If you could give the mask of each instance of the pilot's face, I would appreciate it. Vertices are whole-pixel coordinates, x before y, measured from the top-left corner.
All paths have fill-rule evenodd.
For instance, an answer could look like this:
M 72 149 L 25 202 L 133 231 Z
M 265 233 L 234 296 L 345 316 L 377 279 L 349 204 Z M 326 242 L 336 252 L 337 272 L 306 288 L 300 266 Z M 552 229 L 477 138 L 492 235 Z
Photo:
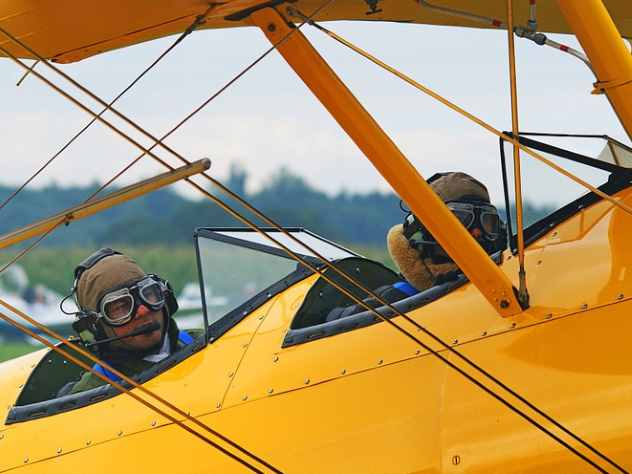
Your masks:
M 156 346 L 160 343 L 162 336 L 162 331 L 164 324 L 163 310 L 152 311 L 142 304 L 138 308 L 136 314 L 128 323 L 121 326 L 115 326 L 111 327 L 116 337 L 124 336 L 144 326 L 154 323 L 158 323 L 160 327 L 150 333 L 129 337 L 116 342 L 116 345 L 130 351 L 144 351 L 152 348 Z

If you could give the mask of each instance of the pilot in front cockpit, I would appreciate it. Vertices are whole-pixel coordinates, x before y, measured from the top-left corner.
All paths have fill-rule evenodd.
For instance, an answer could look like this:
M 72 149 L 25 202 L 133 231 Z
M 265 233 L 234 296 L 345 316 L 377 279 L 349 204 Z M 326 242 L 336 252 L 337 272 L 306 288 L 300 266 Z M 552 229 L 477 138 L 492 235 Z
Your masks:
M 132 258 L 108 248 L 98 251 L 87 258 L 75 270 L 75 281 L 73 291 L 79 311 L 73 327 L 86 347 L 90 348 L 100 359 L 124 374 L 132 377 L 148 369 L 194 341 L 193 336 L 185 331 L 179 331 L 173 316 L 179 307 L 170 284 L 156 275 L 145 273 Z M 68 383 L 61 391 L 59 395 L 82 392 L 105 384 L 103 380 L 90 372 L 85 372 L 79 380 Z M 120 378 L 99 364 L 92 368 L 111 380 L 118 382 Z

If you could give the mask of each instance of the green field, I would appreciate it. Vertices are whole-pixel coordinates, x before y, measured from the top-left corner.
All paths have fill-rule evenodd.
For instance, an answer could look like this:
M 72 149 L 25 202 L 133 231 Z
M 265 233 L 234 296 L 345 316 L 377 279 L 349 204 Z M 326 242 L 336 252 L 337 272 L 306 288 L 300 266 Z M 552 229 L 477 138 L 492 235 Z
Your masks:
M 22 355 L 39 349 L 41 348 L 29 344 L 23 343 L 14 343 L 0 343 L 0 362 L 2 362 Z

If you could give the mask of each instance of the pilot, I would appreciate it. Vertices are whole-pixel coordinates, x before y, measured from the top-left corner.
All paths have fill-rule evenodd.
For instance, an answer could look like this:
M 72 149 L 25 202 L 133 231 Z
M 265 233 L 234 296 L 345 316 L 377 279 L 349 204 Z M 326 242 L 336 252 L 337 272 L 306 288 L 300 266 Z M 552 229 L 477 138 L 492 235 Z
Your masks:
M 403 223 L 392 227 L 387 234 L 387 246 L 390 254 L 406 281 L 399 285 L 401 290 L 410 295 L 456 278 L 459 273 L 457 266 L 415 216 L 409 212 Z M 505 249 L 507 244 L 506 228 L 495 206 L 491 205 L 488 191 L 484 185 L 470 175 L 460 172 L 436 173 L 428 181 L 431 187 L 489 255 Z
M 365 305 L 375 308 L 382 305 L 379 299 L 388 303 L 393 303 L 435 286 L 456 279 L 460 273 L 457 266 L 415 216 L 409 211 L 403 223 L 392 226 L 387 235 L 387 246 L 390 254 L 400 271 L 403 279 L 393 284 L 384 285 L 372 291 L 380 298 L 370 297 L 363 299 L 364 305 L 356 304 L 344 307 L 336 307 L 327 314 L 326 321 L 333 321 L 367 310 Z M 490 202 L 488 191 L 484 185 L 469 175 L 460 172 L 437 173 L 427 181 L 432 188 L 476 240 L 490 255 L 506 248 L 506 226 L 499 217 L 497 210 Z
M 166 358 L 176 351 L 194 341 L 193 336 L 185 331 L 180 331 L 173 317 L 178 308 L 174 294 L 168 282 L 155 275 L 145 273 L 133 259 L 106 247 L 91 255 L 75 269 L 75 280 L 73 291 L 79 311 L 73 327 L 85 345 L 101 359 L 127 376 L 135 376 Z M 103 380 L 90 372 L 85 372 L 79 381 L 63 388 L 60 394 L 80 392 L 106 384 Z M 115 382 L 120 380 L 115 374 L 96 363 L 92 368 Z

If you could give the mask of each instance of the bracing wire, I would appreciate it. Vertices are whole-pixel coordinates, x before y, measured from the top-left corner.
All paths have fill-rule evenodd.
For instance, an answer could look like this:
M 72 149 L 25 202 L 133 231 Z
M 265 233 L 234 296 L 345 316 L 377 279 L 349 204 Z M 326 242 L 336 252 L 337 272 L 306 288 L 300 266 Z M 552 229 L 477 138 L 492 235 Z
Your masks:
M 126 87 L 118 94 L 99 112 L 98 117 L 102 116 L 109 109 L 124 95 L 131 89 L 166 56 L 189 35 L 199 27 L 205 20 L 212 7 L 210 7 L 202 14 L 197 16 L 191 25 L 164 51 L 146 68 Z M 97 117 L 94 117 L 69 140 L 32 175 L 0 204 L 0 211 L 10 202 L 50 165 L 84 133 L 97 121 Z M 24 75 L 30 74 L 34 68 L 40 61 L 38 59 Z
M 155 398 L 156 396 L 143 387 L 119 372 L 112 367 L 88 353 L 66 341 L 61 336 L 56 334 L 23 313 L 19 312 L 26 319 L 32 324 L 45 332 L 51 336 L 67 344 L 78 352 L 107 368 L 127 382 L 145 392 L 149 394 Z M 172 133 L 195 114 L 228 88 L 269 54 L 281 43 L 297 30 L 292 30 L 286 37 L 281 39 L 277 44 L 271 47 L 243 70 L 203 104 L 191 114 L 184 119 L 175 129 L 170 132 L 167 136 Z M 281 472 L 266 462 L 249 452 L 245 450 L 235 443 L 200 422 L 196 419 L 191 417 L 165 400 L 159 400 L 182 415 L 214 434 L 246 454 L 252 457 L 274 472 Z M 121 175 L 146 154 L 150 154 L 150 150 L 146 150 L 141 147 L 143 154 L 134 160 L 116 175 L 102 186 L 91 196 L 87 199 L 89 200 L 110 184 Z M 64 222 L 62 219 L 58 224 L 50 229 L 44 234 L 32 245 L 23 251 L 15 258 L 1 269 L 0 272 L 3 271 L 22 257 L 56 228 Z M 49 82 L 42 77 L 38 75 L 39 78 L 50 85 L 56 90 L 92 115 L 93 115 L 95 120 L 101 120 L 101 114 L 96 114 L 80 104 L 75 100 L 66 94 L 60 89 L 55 87 Z M 312 13 L 313 17 L 334 0 L 328 0 Z M 93 369 L 87 366 L 82 366 L 84 369 L 97 375 Z M 20 325 L 9 318 L 7 318 L 14 326 L 19 328 Z M 156 140 L 152 148 L 160 144 L 160 140 Z M 48 346 L 54 350 L 58 349 L 49 343 Z M 155 157 L 170 169 L 174 169 L 168 165 Z M 243 459 L 235 458 L 241 462 L 244 464 Z M 28 333 L 28 329 L 24 328 L 23 332 Z M 108 104 L 106 110 L 110 108 L 112 104 Z M 12 308 L 14 312 L 18 312 L 16 308 Z M 257 472 L 261 472 L 255 468 L 253 469 Z M 221 447 L 217 448 L 225 452 Z M 14 56 L 13 60 L 18 60 Z M 199 438 L 199 433 L 195 433 Z M 3 52 L 8 53 L 5 49 Z M 5 303 L 0 300 L 3 305 Z M 116 387 L 120 390 L 121 387 Z
M 336 41 L 348 48 L 422 92 L 428 95 L 457 113 L 477 124 L 489 132 L 506 141 L 519 147 L 522 151 L 553 169 L 583 187 L 605 200 L 618 207 L 632 216 L 632 207 L 603 192 L 596 187 L 576 176 L 542 155 L 520 143 L 517 138 L 508 136 L 481 119 L 427 87 L 382 61 L 366 51 L 350 42 L 336 33 L 312 21 L 310 25 L 318 29 Z
M 187 179 L 187 182 L 188 181 L 201 192 L 209 197 L 214 200 L 214 196 L 211 195 L 196 184 L 191 181 L 192 180 Z M 476 384 L 484 390 L 488 391 L 493 396 L 498 397 L 498 395 L 492 392 L 486 387 L 484 386 L 474 379 L 469 379 Z M 244 219 L 240 219 L 251 227 L 260 232 L 262 232 L 253 224 L 243 218 Z M 371 311 L 379 317 L 386 320 L 391 323 L 393 323 L 392 322 L 378 313 L 377 313 L 370 307 L 368 307 L 369 311 Z M 464 372 L 460 369 L 458 367 L 454 366 L 455 370 L 460 371 L 466 378 L 470 378 L 468 374 Z M 524 417 L 527 416 L 523 414 L 518 411 L 516 411 L 517 409 L 506 402 L 511 409 L 519 414 Z M 267 236 L 267 234 L 263 233 L 270 240 L 271 240 L 278 245 L 283 248 L 284 246 L 279 242 L 275 242 L 271 237 Z M 338 289 L 344 293 L 346 291 L 342 288 L 338 287 L 335 283 L 330 281 L 330 284 L 337 287 Z M 227 205 L 222 206 L 222 205 L 218 203 L 221 206 L 226 208 L 224 209 L 230 212 L 235 212 L 236 214 L 236 211 L 232 211 Z M 440 356 L 440 354 L 438 354 L 430 348 L 428 347 L 424 347 L 428 350 L 434 354 L 438 356 Z M 577 453 L 572 447 L 568 446 L 567 446 L 569 449 L 577 454 L 581 457 L 582 457 L 581 453 Z M 358 303 L 364 306 L 368 306 L 365 302 L 363 305 L 363 301 L 357 300 Z M 423 346 L 423 343 L 415 338 L 411 335 L 408 335 L 413 338 L 418 341 L 417 342 Z M 311 269 L 322 275 L 322 272 L 321 272 L 314 268 Z M 305 262 L 301 262 L 306 266 L 310 267 L 310 265 Z M 449 365 L 452 366 L 450 362 L 447 360 L 444 361 Z M 288 253 L 292 254 L 292 253 L 289 249 L 285 249 Z M 304 244 L 301 243 L 304 247 L 309 249 L 309 247 Z M 365 289 L 360 286 L 363 290 L 369 292 L 370 290 Z M 347 295 L 349 296 L 353 299 L 354 299 L 354 295 Z M 401 328 L 400 329 L 400 330 L 406 332 L 406 331 Z M 551 434 L 554 438 L 556 436 L 551 433 Z M 325 279 L 327 278 L 324 274 L 323 276 Z M 299 261 L 300 257 L 296 256 Z M 586 461 L 590 462 L 590 459 Z M 561 440 L 562 442 L 563 444 L 563 440 Z M 237 217 L 237 215 L 234 216 Z M 168 166 L 170 165 L 165 165 Z
M 146 407 L 164 417 L 181 428 L 207 443 L 227 456 L 243 465 L 254 472 L 263 474 L 263 471 L 249 462 L 244 460 L 214 441 L 193 429 L 185 424 L 180 420 L 161 409 L 129 390 L 118 382 L 111 380 L 106 376 L 96 371 L 87 364 L 63 349 L 57 347 L 45 338 L 32 331 L 25 326 L 19 323 L 0 311 L 0 319 L 1 319 L 15 328 L 35 339 L 71 362 L 85 370 L 94 374 L 107 383 L 111 385 L 121 392 L 128 395 Z M 60 336 L 54 336 L 67 344 L 78 353 L 86 355 L 89 354 Z M 18 310 L 7 303 L 0 299 L 0 304 L 24 317 L 25 315 Z M 225 441 L 228 439 L 218 433 L 213 433 Z M 187 419 L 198 421 L 197 425 L 202 422 L 188 415 Z M 228 443 L 239 448 L 234 442 L 228 440 Z M 270 466 L 253 456 L 258 461 L 269 467 Z M 51 335 L 56 333 L 47 330 L 47 334 Z M 281 473 L 277 469 L 271 468 L 276 473 Z M 28 316 L 26 320 L 30 322 Z

